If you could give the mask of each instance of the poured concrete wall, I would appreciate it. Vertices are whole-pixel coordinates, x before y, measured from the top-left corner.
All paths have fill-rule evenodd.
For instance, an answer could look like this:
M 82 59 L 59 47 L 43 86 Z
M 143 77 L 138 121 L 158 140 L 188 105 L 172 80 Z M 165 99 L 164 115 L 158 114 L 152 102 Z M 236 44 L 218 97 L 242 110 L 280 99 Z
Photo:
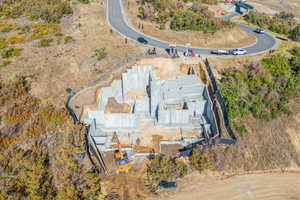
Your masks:
M 145 90 L 146 92 L 146 89 L 149 84 L 150 76 L 150 72 L 152 71 L 153 67 L 154 66 L 144 66 L 140 67 L 135 67 L 131 69 L 130 69 L 125 73 L 122 74 L 122 89 L 123 97 L 126 98 L 126 94 L 131 90 Z
M 158 124 L 167 126 L 180 125 L 185 124 L 189 124 L 190 122 L 190 118 L 191 114 L 189 110 L 159 110 L 158 113 Z
M 142 121 L 146 118 L 153 120 L 153 126 L 158 125 L 162 127 L 185 128 L 194 129 L 200 137 L 203 130 L 208 134 L 207 137 L 218 135 L 218 129 L 213 111 L 212 103 L 206 87 L 196 75 L 187 75 L 181 76 L 176 79 L 168 80 L 155 80 L 155 73 L 152 66 L 145 66 L 141 67 L 135 67 L 122 74 L 122 80 L 116 81 L 109 87 L 105 87 L 101 89 L 99 107 L 97 111 L 89 111 L 87 117 L 86 122 L 91 124 L 90 133 L 95 139 L 98 148 L 102 150 L 110 149 L 112 135 L 116 130 L 121 140 L 131 141 L 133 145 L 139 137 L 139 131 L 144 131 L 139 129 L 140 118 L 141 124 L 146 122 Z M 118 113 L 108 114 L 103 112 L 108 101 L 108 97 L 114 97 L 118 103 L 127 103 L 131 105 L 133 109 L 133 113 Z M 134 90 L 144 90 L 148 95 L 137 98 L 125 98 L 126 93 Z M 203 138 L 192 138 L 177 141 L 178 144 L 187 145 L 196 141 L 203 140 Z M 123 130 L 127 134 L 121 134 Z

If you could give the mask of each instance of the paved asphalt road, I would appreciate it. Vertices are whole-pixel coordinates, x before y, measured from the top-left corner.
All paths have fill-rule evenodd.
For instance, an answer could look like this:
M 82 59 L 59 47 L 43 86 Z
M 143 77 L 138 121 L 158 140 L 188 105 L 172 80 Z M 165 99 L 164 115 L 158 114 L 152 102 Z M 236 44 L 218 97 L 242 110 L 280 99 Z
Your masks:
M 154 47 L 165 49 L 168 48 L 170 43 L 146 35 L 136 30 L 128 24 L 123 13 L 123 8 L 121 0 L 107 0 L 107 18 L 109 23 L 113 28 L 114 30 L 118 32 L 122 35 L 130 39 L 137 41 L 146 41 L 147 45 Z M 240 28 L 252 34 L 256 37 L 256 43 L 252 45 L 243 48 L 247 50 L 248 54 L 256 54 L 264 52 L 269 50 L 273 48 L 276 43 L 276 39 L 268 33 L 262 34 L 258 34 L 254 32 L 252 28 L 241 24 L 237 24 Z M 188 47 L 190 49 L 192 49 L 197 53 L 201 55 L 210 55 L 210 52 L 216 49 L 208 48 L 200 48 Z M 187 47 L 181 45 L 177 45 L 177 51 L 186 51 Z M 237 14 L 233 13 L 229 15 L 222 18 L 227 20 Z

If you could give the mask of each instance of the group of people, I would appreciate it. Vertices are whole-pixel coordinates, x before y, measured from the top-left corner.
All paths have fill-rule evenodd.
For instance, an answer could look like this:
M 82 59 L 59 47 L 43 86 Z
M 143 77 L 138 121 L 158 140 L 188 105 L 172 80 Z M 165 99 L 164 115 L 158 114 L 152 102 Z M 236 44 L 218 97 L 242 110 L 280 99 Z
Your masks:
M 166 50 L 169 56 L 171 56 L 173 58 L 178 58 L 179 57 L 178 52 L 176 48 L 170 47 L 172 48 L 167 48 Z
M 150 48 L 148 49 L 146 54 L 149 55 L 157 55 L 156 48 L 152 48 L 151 50 Z

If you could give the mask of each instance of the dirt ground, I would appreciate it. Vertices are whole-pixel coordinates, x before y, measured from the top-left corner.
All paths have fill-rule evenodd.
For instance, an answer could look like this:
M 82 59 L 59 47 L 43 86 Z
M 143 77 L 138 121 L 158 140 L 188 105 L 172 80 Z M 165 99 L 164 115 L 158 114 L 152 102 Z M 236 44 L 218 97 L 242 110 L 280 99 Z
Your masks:
M 268 14 L 273 14 L 277 13 L 281 11 L 292 12 L 298 19 L 300 16 L 300 1 L 298 0 L 248 0 L 248 2 L 252 4 L 259 12 L 264 12 Z
M 66 95 L 65 88 L 71 88 L 76 89 L 92 80 L 94 80 L 112 66 L 117 63 L 123 58 L 130 57 L 142 52 L 146 52 L 145 47 L 133 41 L 129 41 L 125 45 L 125 40 L 119 34 L 110 32 L 110 28 L 106 22 L 104 5 L 102 0 L 96 0 L 88 4 L 79 4 L 73 5 L 74 12 L 73 16 L 67 19 L 63 19 L 61 25 L 63 34 L 74 37 L 75 42 L 64 44 L 53 44 L 52 46 L 44 48 L 38 48 L 35 41 L 25 43 L 20 45 L 23 50 L 22 55 L 13 59 L 11 64 L 4 68 L 0 69 L 2 79 L 8 79 L 18 75 L 33 75 L 37 76 L 32 85 L 34 95 L 38 96 L 45 100 L 63 107 L 63 103 L 66 99 Z M 95 50 L 105 47 L 108 54 L 107 57 L 100 61 L 93 57 Z
M 175 190 L 163 191 L 161 195 L 150 198 L 148 200 L 183 200 L 181 199 L 190 200 L 196 200 L 200 199 L 207 200 L 233 199 L 238 200 L 300 200 L 300 173 L 277 173 L 253 174 L 236 176 L 226 179 L 213 175 L 201 175 L 195 172 L 186 177 L 178 183 L 179 186 Z
M 139 31 L 157 38 L 176 44 L 198 47 L 225 48 L 234 48 L 246 46 L 255 43 L 255 37 L 240 29 L 236 27 L 232 29 L 224 30 L 219 31 L 213 35 L 209 34 L 205 34 L 195 31 L 174 31 L 169 29 L 167 25 L 165 30 L 159 30 L 156 24 L 146 21 L 142 21 L 137 17 L 138 13 L 138 6 L 135 0 L 126 0 L 123 4 L 128 23 L 129 23 Z M 143 24 L 143 30 L 138 28 L 139 24 Z M 218 10 L 215 7 L 214 10 Z
M 142 158 L 142 160 L 138 161 L 134 163 L 132 169 L 126 174 L 120 173 L 122 174 L 113 174 L 104 178 L 103 177 L 102 184 L 103 192 L 106 193 L 107 197 L 105 197 L 109 200 L 114 198 L 108 198 L 115 195 L 119 196 L 118 200 L 141 200 L 151 195 L 150 189 L 147 186 L 145 166 Z

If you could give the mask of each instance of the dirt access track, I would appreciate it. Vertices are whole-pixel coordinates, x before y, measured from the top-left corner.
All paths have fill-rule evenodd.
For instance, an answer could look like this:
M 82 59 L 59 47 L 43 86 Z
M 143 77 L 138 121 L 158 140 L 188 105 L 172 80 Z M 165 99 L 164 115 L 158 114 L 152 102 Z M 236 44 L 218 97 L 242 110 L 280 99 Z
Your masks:
M 170 200 L 168 199 L 177 200 L 199 200 L 197 199 L 206 200 L 219 200 L 223 199 L 230 200 L 234 199 L 235 200 L 300 200 L 300 173 L 274 173 L 254 174 L 242 175 L 224 179 L 215 176 L 201 175 L 197 172 L 194 172 L 186 177 L 178 183 L 179 187 L 175 190 L 165 191 L 158 197 L 149 198 L 148 200 Z

